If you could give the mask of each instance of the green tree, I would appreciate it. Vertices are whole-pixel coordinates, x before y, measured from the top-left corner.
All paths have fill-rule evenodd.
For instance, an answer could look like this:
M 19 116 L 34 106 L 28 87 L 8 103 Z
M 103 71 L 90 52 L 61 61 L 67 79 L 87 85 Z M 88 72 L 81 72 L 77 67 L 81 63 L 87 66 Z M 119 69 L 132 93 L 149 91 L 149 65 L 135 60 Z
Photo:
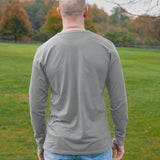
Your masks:
M 110 32 L 106 32 L 105 37 L 112 41 L 114 44 L 119 45 L 128 45 L 133 44 L 135 43 L 135 39 L 133 35 L 126 29 L 124 28 L 119 28 L 121 29 Z
M 31 25 L 29 21 L 28 16 L 26 12 L 23 8 L 21 4 L 17 1 L 14 1 L 10 3 L 5 4 L 2 11 L 2 16 L 0 22 L 0 33 L 2 37 L 10 36 L 14 36 L 15 42 L 17 42 L 18 37 L 31 34 L 33 30 L 32 31 Z
M 34 34 L 32 38 L 33 41 L 44 42 L 48 40 L 49 38 L 47 34 L 48 33 L 46 33 L 42 31 L 35 33 Z
M 129 17 L 127 15 L 123 14 L 123 10 L 119 7 L 115 7 L 114 9 L 113 7 L 112 14 L 109 18 L 109 22 L 111 25 L 118 26 L 127 27 L 126 20 L 129 20 Z
M 120 8 L 118 7 L 114 8 L 113 7 L 112 14 L 109 18 L 109 22 L 110 24 L 115 26 L 119 24 L 120 24 Z

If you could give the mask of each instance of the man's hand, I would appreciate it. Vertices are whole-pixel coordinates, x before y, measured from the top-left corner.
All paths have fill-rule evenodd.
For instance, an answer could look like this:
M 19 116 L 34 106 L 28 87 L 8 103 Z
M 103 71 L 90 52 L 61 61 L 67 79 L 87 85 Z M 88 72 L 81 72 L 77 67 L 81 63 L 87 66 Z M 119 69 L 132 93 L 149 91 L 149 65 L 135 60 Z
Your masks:
M 115 156 L 112 160 L 121 160 L 123 156 L 124 152 L 124 146 L 119 146 L 115 144 L 113 144 L 112 150 L 114 154 L 114 151 L 116 151 L 116 155 Z
M 44 160 L 44 149 L 38 149 L 38 154 L 37 152 L 39 160 Z

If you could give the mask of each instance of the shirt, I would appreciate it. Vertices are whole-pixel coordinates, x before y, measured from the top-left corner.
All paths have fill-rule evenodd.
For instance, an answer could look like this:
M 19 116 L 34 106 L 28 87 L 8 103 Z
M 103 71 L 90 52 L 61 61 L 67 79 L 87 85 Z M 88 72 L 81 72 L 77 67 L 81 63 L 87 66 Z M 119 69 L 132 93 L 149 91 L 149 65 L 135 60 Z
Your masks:
M 112 148 L 112 138 L 109 129 L 106 111 L 106 104 L 104 94 L 105 84 L 107 87 L 110 100 L 110 109 L 114 126 L 114 143 L 120 145 L 124 144 L 126 125 L 128 121 L 126 88 L 121 65 L 120 58 L 113 43 L 106 39 L 88 30 L 71 30 L 58 33 L 38 48 L 35 55 L 33 63 L 29 92 L 30 108 L 31 121 L 35 135 L 34 135 L 39 149 L 43 148 L 53 153 L 75 155 L 85 155 L 102 153 Z M 48 95 L 48 88 L 51 87 L 50 110 L 48 118 L 46 123 L 46 103 Z

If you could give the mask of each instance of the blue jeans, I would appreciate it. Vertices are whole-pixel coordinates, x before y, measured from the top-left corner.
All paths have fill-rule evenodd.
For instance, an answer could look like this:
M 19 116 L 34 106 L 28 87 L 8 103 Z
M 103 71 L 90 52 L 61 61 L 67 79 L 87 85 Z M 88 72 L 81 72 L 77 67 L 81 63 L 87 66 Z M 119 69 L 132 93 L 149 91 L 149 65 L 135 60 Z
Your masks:
M 109 150 L 103 153 L 98 154 L 84 155 L 66 155 L 60 154 L 49 152 L 45 150 L 44 152 L 44 156 L 45 160 L 112 160 L 112 149 Z

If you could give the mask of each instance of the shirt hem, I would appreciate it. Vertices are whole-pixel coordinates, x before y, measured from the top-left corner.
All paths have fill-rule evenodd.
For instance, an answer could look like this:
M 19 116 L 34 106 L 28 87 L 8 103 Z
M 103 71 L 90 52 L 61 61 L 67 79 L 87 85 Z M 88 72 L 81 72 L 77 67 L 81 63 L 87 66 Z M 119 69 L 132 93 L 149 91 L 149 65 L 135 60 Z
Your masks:
M 105 152 L 111 149 L 112 147 L 111 145 L 110 147 L 106 147 L 104 150 L 104 148 L 100 150 L 93 151 L 89 151 L 85 152 L 84 151 L 80 152 L 74 151 L 75 152 L 71 151 L 65 151 L 53 149 L 53 150 L 46 147 L 44 147 L 44 150 L 46 150 L 50 152 L 60 154 L 75 155 L 87 155 L 96 154 L 100 154 Z

